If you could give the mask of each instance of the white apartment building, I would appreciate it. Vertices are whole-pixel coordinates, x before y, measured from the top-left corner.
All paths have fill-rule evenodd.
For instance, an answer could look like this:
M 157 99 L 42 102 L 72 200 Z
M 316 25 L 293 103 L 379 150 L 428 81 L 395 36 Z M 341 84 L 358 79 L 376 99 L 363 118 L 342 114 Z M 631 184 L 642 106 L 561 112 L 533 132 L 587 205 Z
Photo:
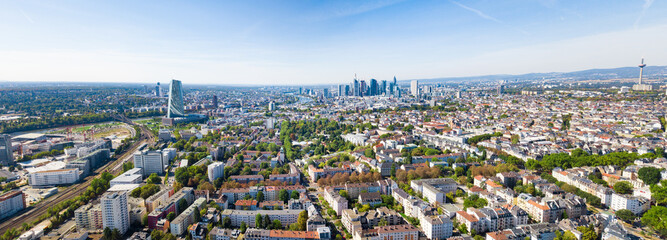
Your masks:
M 2 219 L 10 216 L 25 208 L 25 202 L 24 195 L 22 191 L 10 191 L 10 192 L 0 195 L 0 219 Z
M 378 238 L 384 240 L 396 239 L 407 240 L 418 240 L 419 230 L 413 226 L 409 224 L 402 225 L 398 225 L 388 226 L 376 227 L 377 232 L 378 234 Z
M 420 220 L 421 227 L 423 232 L 424 232 L 428 239 L 435 240 L 439 240 L 446 239 L 452 236 L 453 225 L 452 220 L 448 218 L 443 216 L 423 216 Z
M 239 227 L 243 221 L 246 223 L 248 227 L 255 227 L 255 218 L 257 214 L 261 214 L 262 216 L 269 215 L 270 221 L 279 220 L 284 227 L 296 222 L 298 218 L 299 213 L 305 210 L 255 210 L 257 211 L 249 210 L 238 210 L 226 209 L 220 214 L 221 220 L 228 216 L 231 220 L 232 227 Z
M 636 215 L 642 214 L 649 209 L 650 205 L 650 201 L 643 197 L 633 196 L 629 195 L 625 195 L 614 193 L 612 196 L 611 210 L 617 211 L 622 209 L 626 209 L 632 211 Z
M 130 218 L 128 208 L 127 192 L 108 192 L 103 195 L 100 203 L 102 212 L 103 224 L 103 228 L 118 229 L 121 234 L 125 234 L 130 226 Z
M 221 177 L 224 177 L 224 167 L 225 167 L 224 163 L 220 162 L 214 162 L 209 165 L 208 166 L 208 173 L 209 181 L 212 183 L 217 179 Z

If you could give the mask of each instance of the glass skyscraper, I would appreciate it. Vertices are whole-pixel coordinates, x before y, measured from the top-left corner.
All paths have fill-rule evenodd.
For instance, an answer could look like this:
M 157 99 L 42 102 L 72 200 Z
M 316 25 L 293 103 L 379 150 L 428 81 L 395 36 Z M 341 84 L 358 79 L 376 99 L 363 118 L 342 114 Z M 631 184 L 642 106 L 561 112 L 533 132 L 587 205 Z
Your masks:
M 167 114 L 167 118 L 172 118 L 181 117 L 185 116 L 183 94 L 181 80 L 172 80 L 169 89 L 168 110 Z

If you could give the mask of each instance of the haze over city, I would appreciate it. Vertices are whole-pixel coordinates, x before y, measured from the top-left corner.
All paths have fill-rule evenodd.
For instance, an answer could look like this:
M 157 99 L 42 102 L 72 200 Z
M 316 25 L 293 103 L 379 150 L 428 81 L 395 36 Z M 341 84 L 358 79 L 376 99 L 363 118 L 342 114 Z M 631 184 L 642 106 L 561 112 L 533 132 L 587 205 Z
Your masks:
M 568 1 L 544 0 L 540 1 L 308 1 L 169 2 L 157 1 L 127 1 L 115 2 L 83 1 L 7 1 L 0 4 L 0 30 L 5 37 L 0 39 L 0 82 L 37 81 L 60 82 L 64 81 L 149 83 L 174 78 L 198 84 L 245 85 L 263 85 L 336 84 L 349 81 L 356 72 L 360 78 L 391 79 L 395 74 L 400 80 L 497 74 L 516 74 L 536 72 L 564 72 L 596 68 L 609 68 L 634 66 L 639 58 L 646 57 L 653 66 L 667 65 L 667 14 L 667 1 Z

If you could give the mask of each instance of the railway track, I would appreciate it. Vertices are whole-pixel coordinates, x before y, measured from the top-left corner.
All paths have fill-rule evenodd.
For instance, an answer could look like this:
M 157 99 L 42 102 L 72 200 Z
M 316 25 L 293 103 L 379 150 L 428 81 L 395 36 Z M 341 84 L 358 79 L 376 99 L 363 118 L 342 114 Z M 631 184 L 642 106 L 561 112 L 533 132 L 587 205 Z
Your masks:
M 155 142 L 155 137 L 150 130 L 143 126 L 138 126 L 141 130 L 140 136 L 138 140 L 115 160 L 109 162 L 96 170 L 89 176 L 84 179 L 84 182 L 71 186 L 49 198 L 45 199 L 31 207 L 21 213 L 10 218 L 4 219 L 0 224 L 0 233 L 3 233 L 12 228 L 19 228 L 25 223 L 29 224 L 33 222 L 43 215 L 47 213 L 49 207 L 64 201 L 78 196 L 86 190 L 91 185 L 92 180 L 100 176 L 103 172 L 107 171 L 114 175 L 119 174 L 122 169 L 122 164 L 132 157 L 132 154 L 141 146 L 145 143 L 151 144 Z M 128 122 L 122 121 L 131 125 L 137 125 L 125 117 Z

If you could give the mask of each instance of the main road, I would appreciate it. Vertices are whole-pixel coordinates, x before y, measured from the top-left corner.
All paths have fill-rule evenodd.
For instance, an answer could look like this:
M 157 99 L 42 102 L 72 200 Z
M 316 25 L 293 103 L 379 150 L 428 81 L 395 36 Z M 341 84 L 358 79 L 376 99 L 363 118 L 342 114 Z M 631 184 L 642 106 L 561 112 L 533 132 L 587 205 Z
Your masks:
M 120 174 L 122 164 L 129 160 L 137 149 L 144 144 L 151 144 L 155 143 L 155 137 L 151 131 L 144 126 L 139 125 L 140 130 L 140 138 L 129 148 L 118 156 L 115 160 L 108 163 L 94 171 L 92 175 L 85 178 L 83 183 L 77 184 L 70 186 L 51 197 L 43 200 L 30 207 L 26 208 L 23 212 L 12 217 L 4 220 L 0 224 L 0 233 L 3 233 L 12 228 L 20 228 L 25 223 L 29 224 L 33 222 L 43 215 L 47 213 L 48 208 L 61 202 L 78 196 L 86 190 L 91 184 L 93 179 L 100 176 L 104 172 L 109 172 L 114 175 Z M 123 116 L 116 119 L 131 125 L 138 125 Z

